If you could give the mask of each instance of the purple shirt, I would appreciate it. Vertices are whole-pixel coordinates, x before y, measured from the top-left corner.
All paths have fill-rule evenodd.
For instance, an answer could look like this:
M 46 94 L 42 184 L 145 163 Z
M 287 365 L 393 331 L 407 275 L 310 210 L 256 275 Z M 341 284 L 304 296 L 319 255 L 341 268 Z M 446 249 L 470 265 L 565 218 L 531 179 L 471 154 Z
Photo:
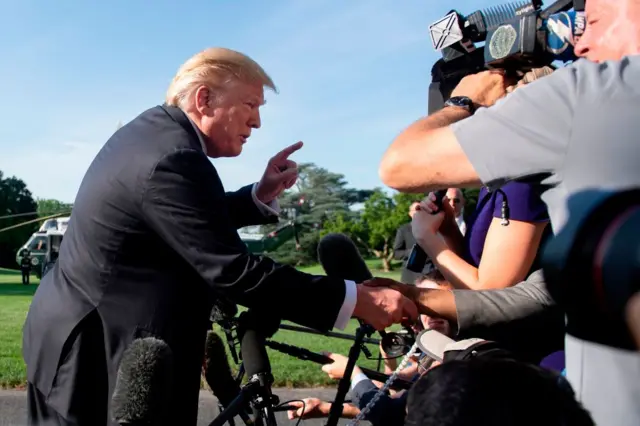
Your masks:
M 531 184 L 512 181 L 502 186 L 500 190 L 490 192 L 484 187 L 480 190 L 476 209 L 467 223 L 467 231 L 465 235 L 465 244 L 466 252 L 464 259 L 473 266 L 478 267 L 481 259 L 488 231 L 493 218 L 502 218 L 502 205 L 505 194 L 509 210 L 508 219 L 527 222 L 544 222 L 549 220 L 546 206 L 541 199 L 539 188 Z M 547 231 L 551 230 L 547 226 Z

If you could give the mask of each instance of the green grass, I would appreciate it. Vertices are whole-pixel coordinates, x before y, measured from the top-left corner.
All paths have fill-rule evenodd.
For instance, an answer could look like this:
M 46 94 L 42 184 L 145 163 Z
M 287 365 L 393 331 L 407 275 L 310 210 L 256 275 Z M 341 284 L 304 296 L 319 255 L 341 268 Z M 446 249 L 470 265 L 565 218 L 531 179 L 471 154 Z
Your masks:
M 31 275 L 31 286 L 22 286 L 20 271 L 0 269 L 0 388 L 22 388 L 25 383 L 25 368 L 21 353 L 22 337 L 22 328 L 33 295 L 39 282 L 35 276 Z M 275 381 L 275 386 L 302 387 L 324 386 L 334 384 L 321 370 L 319 365 L 306 361 L 302 361 L 281 353 L 268 349 Z M 272 340 L 306 348 L 315 352 L 328 351 L 347 355 L 352 341 L 283 330 L 275 334 Z M 367 263 L 375 275 L 399 279 L 399 269 L 389 273 L 385 273 L 379 270 L 380 263 L 374 260 Z M 362 354 L 358 365 L 376 369 L 378 363 L 374 360 L 366 360 Z M 313 266 L 299 269 L 309 273 L 324 274 L 320 266 Z M 358 324 L 353 320 L 344 333 L 353 334 Z M 374 357 L 378 356 L 378 348 L 368 345 Z

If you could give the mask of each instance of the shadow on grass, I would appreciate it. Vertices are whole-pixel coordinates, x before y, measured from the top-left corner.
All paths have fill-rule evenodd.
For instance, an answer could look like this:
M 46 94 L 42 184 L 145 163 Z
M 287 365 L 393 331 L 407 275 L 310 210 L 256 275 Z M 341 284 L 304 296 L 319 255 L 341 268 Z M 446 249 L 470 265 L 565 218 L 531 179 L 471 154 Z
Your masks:
M 33 296 L 39 284 L 39 280 L 33 275 L 30 276 L 30 285 L 23 285 L 20 271 L 4 269 L 0 269 L 0 296 Z

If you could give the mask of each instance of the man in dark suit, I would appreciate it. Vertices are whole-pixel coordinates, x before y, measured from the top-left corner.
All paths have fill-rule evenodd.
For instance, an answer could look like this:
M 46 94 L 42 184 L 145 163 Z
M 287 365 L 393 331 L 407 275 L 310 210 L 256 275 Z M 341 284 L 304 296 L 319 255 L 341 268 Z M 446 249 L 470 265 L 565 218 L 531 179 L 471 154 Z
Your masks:
M 411 221 L 399 227 L 397 231 L 393 247 L 394 251 L 394 258 L 397 260 L 403 260 L 403 265 L 401 275 L 401 282 L 408 284 L 414 284 L 418 278 L 420 278 L 422 274 L 413 272 L 407 269 L 407 261 L 411 252 L 413 247 L 416 243 L 415 239 L 412 232 Z M 412 217 L 419 205 L 418 201 L 411 204 L 409 212 L 409 216 Z
M 166 417 L 166 425 L 195 425 L 204 345 L 212 305 L 220 295 L 248 307 L 258 307 L 278 314 L 284 319 L 322 330 L 345 327 L 350 317 L 358 317 L 380 329 L 417 314 L 415 305 L 395 290 L 357 286 L 351 281 L 305 274 L 264 257 L 248 253 L 236 230 L 247 225 L 277 222 L 277 197 L 296 182 L 297 168 L 289 156 L 302 146 L 301 142 L 284 149 L 270 160 L 261 181 L 227 194 L 209 157 L 237 157 L 253 129 L 260 127 L 259 107 L 264 103 L 263 86 L 274 88 L 273 82 L 257 63 L 240 53 L 225 49 L 208 49 L 192 57 L 179 70 L 168 91 L 165 105 L 148 109 L 109 138 L 88 169 L 74 203 L 74 211 L 55 266 L 43 280 L 34 297 L 24 328 L 23 353 L 27 368 L 30 425 L 62 425 L 101 426 L 110 424 L 109 404 L 122 354 L 134 338 L 152 336 L 166 341 L 173 353 L 173 398 Z

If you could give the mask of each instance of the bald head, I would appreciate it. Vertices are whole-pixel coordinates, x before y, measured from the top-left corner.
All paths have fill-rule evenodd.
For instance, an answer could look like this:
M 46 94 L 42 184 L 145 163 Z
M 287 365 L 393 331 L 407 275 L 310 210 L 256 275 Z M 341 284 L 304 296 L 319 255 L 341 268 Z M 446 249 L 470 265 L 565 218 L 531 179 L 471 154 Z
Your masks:
M 458 188 L 449 188 L 446 194 L 449 203 L 454 211 L 456 216 L 459 216 L 462 212 L 465 202 L 464 197 L 462 191 Z

